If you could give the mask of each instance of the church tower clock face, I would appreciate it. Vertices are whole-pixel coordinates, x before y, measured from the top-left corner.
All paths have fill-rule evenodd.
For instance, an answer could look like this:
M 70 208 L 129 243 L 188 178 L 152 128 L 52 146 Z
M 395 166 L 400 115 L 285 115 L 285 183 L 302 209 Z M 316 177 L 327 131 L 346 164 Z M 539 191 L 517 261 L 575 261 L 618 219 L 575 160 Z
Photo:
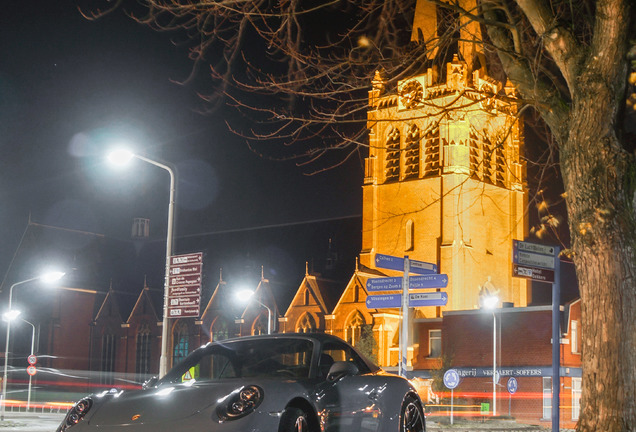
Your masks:
M 424 94 L 422 84 L 415 80 L 411 80 L 404 85 L 400 93 L 401 102 L 405 108 L 409 109 L 413 108 L 422 102 Z

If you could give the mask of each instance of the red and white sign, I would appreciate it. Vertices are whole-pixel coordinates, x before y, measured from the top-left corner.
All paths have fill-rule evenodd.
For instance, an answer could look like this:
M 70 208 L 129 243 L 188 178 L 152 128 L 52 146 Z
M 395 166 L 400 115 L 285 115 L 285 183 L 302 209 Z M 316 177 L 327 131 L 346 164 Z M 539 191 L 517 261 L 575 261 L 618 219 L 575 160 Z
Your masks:
M 32 354 L 27 357 L 27 362 L 28 360 L 29 365 L 35 365 L 37 362 L 37 358 L 36 356 Z
M 198 317 L 200 313 L 201 287 L 202 280 L 202 252 L 196 253 L 170 256 L 168 299 L 168 317 L 172 318 L 189 317 Z
M 170 266 L 186 265 L 191 264 L 202 264 L 202 253 L 200 252 L 198 253 L 187 254 L 179 255 L 174 255 L 170 257 Z
M 31 365 L 27 367 L 27 374 L 31 376 L 34 376 L 37 372 L 37 370 L 35 366 Z

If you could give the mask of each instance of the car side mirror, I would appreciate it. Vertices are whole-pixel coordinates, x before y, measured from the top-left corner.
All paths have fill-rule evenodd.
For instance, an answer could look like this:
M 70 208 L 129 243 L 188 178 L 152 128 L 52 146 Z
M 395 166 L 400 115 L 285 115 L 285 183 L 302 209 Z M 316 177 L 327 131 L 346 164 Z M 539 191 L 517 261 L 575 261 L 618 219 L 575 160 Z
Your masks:
M 155 387 L 158 381 L 158 377 L 156 376 L 152 376 L 150 379 L 143 383 L 142 388 L 142 389 L 146 390 Z
M 345 361 L 336 361 L 330 368 L 327 376 L 327 380 L 333 382 L 338 380 L 346 376 L 351 375 L 355 375 L 359 373 L 359 369 L 357 367 L 353 362 Z

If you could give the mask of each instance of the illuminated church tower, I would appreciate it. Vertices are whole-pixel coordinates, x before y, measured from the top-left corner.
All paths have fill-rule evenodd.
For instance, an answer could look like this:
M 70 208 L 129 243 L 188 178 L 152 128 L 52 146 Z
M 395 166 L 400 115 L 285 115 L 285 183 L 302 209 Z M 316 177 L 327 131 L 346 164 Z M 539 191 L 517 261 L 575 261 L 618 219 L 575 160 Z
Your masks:
M 523 239 L 527 231 L 526 206 L 525 166 L 521 158 L 523 142 L 515 104 L 507 102 L 500 95 L 512 95 L 513 90 L 488 76 L 486 61 L 479 44 L 469 42 L 481 38 L 479 25 L 461 22 L 451 14 L 446 16 L 432 4 L 418 0 L 414 22 L 413 39 L 433 47 L 444 24 L 443 19 L 455 20 L 458 42 L 444 50 L 430 50 L 430 67 L 423 66 L 421 73 L 399 81 L 396 89 L 390 90 L 381 72 L 376 73 L 369 96 L 368 126 L 370 131 L 370 144 L 363 189 L 363 230 L 360 263 L 374 269 L 375 253 L 381 253 L 439 264 L 439 271 L 449 275 L 447 306 L 440 308 L 417 308 L 420 316 L 431 318 L 440 316 L 442 310 L 470 310 L 478 305 L 481 286 L 497 290 L 500 300 L 523 308 L 530 300 L 526 280 L 512 277 L 512 239 Z M 459 3 L 468 9 L 475 5 L 475 0 L 464 0 Z

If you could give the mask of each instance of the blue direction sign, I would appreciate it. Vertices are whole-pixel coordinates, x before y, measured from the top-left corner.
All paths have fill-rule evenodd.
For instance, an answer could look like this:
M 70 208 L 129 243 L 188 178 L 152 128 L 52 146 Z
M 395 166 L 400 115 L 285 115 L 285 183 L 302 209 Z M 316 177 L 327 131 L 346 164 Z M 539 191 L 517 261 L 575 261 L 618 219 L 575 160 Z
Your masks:
M 368 279 L 366 285 L 367 291 L 396 291 L 402 289 L 402 277 L 389 277 L 383 278 Z
M 381 254 L 375 254 L 375 263 L 376 267 L 400 271 L 404 271 L 404 258 Z M 410 260 L 410 272 L 418 274 L 435 274 L 438 270 L 436 264 L 414 260 Z
M 443 288 L 447 287 L 448 283 L 448 278 L 447 274 L 432 274 L 428 275 L 418 276 L 413 276 L 409 277 L 409 288 L 412 289 L 439 288 Z
M 396 308 L 399 308 L 401 305 L 401 294 L 392 294 L 388 295 L 368 295 L 366 301 L 366 305 L 368 309 Z
M 412 307 L 435 306 L 445 306 L 448 300 L 448 296 L 446 292 L 437 292 L 433 293 L 417 293 L 409 294 L 409 306 Z
M 448 276 L 445 274 L 430 274 L 432 275 L 413 276 L 409 277 L 409 289 L 445 288 L 448 284 Z M 395 291 L 402 290 L 402 277 L 389 277 L 385 278 L 367 279 L 366 288 L 368 292 L 379 291 Z

